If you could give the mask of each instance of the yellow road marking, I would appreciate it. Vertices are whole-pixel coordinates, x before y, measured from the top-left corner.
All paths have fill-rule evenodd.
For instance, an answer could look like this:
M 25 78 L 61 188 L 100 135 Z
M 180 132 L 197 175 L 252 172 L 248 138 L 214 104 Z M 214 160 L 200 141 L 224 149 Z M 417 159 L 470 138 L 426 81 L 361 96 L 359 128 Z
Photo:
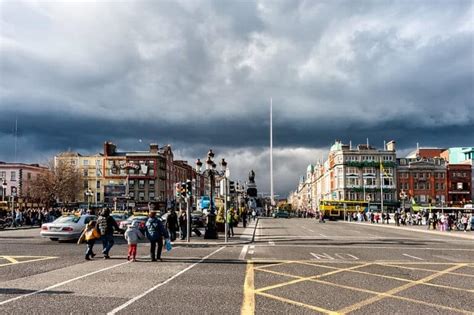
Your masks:
M 0 267 L 8 266 L 26 263 L 33 262 L 41 261 L 46 260 L 55 259 L 58 257 L 48 256 L 0 256 L 0 258 L 2 258 L 9 261 L 9 263 L 0 264 Z M 36 258 L 34 259 L 33 259 L 18 261 L 17 258 Z
M 13 264 L 18 263 L 18 261 L 12 257 L 10 256 L 0 256 L 4 259 L 7 260 L 11 263 Z
M 346 271 L 371 265 L 371 263 L 366 263 L 368 264 L 364 264 L 336 270 L 326 273 L 314 276 L 308 277 L 302 277 L 297 279 L 282 283 L 265 287 L 263 288 L 256 289 L 256 292 L 261 292 L 266 291 L 277 288 L 293 284 L 313 279 L 315 279 L 330 275 L 335 274 Z
M 336 315 L 338 315 L 338 313 L 333 311 L 322 308 L 315 306 L 299 302 L 281 297 L 273 295 L 263 292 L 256 292 L 256 294 L 263 296 L 283 302 L 310 309 L 319 312 L 327 314 Z
M 411 270 L 425 271 L 430 272 L 438 272 L 439 270 L 428 269 L 424 268 L 411 267 L 403 266 L 396 264 L 389 264 L 385 265 L 381 265 L 383 266 L 387 266 L 397 268 L 399 268 Z M 474 275 L 458 273 L 454 272 L 451 272 L 447 273 L 447 274 L 459 276 L 474 277 Z M 452 263 L 449 265 L 453 265 L 457 263 Z M 467 266 L 465 267 L 469 267 L 471 266 Z M 430 262 L 428 265 L 431 264 Z
M 283 262 L 270 264 L 262 265 L 264 266 L 254 267 L 254 269 L 258 270 L 270 267 L 282 265 L 297 262 L 295 261 L 285 261 Z
M 462 267 L 467 264 L 459 264 L 442 271 L 440 271 L 424 278 L 416 281 L 411 282 L 385 292 L 377 294 L 376 296 L 365 300 L 342 309 L 338 310 L 338 313 L 346 314 L 347 313 L 352 312 L 365 306 L 372 304 L 385 298 L 389 295 L 393 295 L 408 289 L 417 285 L 425 283 L 449 272 L 453 271 Z
M 352 287 L 339 284 L 316 279 L 309 280 L 310 281 L 328 285 L 346 289 L 357 291 L 370 294 L 379 295 L 383 295 L 384 297 L 407 301 L 409 302 L 421 304 L 453 311 L 472 315 L 472 312 L 467 311 L 446 306 L 427 302 L 395 295 L 389 294 L 385 292 L 379 292 L 366 289 Z
M 247 261 L 246 273 L 244 285 L 243 300 L 241 311 L 241 315 L 253 315 L 255 312 L 255 301 L 254 278 L 254 269 L 252 261 Z

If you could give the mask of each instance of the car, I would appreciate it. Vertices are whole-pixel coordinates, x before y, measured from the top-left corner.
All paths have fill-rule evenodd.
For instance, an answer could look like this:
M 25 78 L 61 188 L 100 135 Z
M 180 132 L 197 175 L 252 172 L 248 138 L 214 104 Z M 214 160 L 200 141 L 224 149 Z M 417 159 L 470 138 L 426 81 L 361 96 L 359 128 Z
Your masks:
M 283 210 L 278 210 L 274 212 L 273 212 L 272 216 L 275 218 L 289 218 L 290 216 L 288 212 L 289 211 Z
M 200 211 L 194 211 L 192 212 L 191 213 L 191 217 L 192 227 L 203 227 L 205 226 L 206 218 L 206 214 Z
M 474 215 L 472 215 L 470 221 L 471 230 L 474 231 Z
M 135 220 L 137 220 L 139 224 L 139 230 L 142 232 L 144 232 L 146 228 L 146 222 L 148 218 L 147 216 L 138 216 L 134 215 L 127 218 L 127 219 L 120 222 L 119 227 L 122 231 L 123 234 L 129 225 Z
M 46 223 L 41 226 L 40 236 L 45 238 L 49 238 L 54 241 L 61 240 L 75 240 L 79 238 L 83 231 L 85 227 L 89 222 L 93 220 L 97 220 L 97 217 L 94 215 L 86 215 L 88 214 L 79 216 L 73 215 L 68 215 L 62 216 L 50 223 Z
M 121 222 L 127 220 L 129 216 L 125 213 L 111 213 L 111 215 L 119 226 Z

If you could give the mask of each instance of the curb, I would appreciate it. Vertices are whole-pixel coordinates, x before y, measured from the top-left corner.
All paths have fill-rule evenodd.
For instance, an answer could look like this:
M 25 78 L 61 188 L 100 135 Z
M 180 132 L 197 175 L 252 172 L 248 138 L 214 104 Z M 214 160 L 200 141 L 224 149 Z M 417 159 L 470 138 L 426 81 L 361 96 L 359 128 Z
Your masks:
M 193 247 L 197 248 L 201 247 L 222 246 L 226 246 L 243 245 L 253 243 L 255 238 L 256 231 L 259 220 L 257 217 L 257 221 L 256 221 L 251 239 L 246 241 L 230 241 L 226 243 L 224 242 L 192 242 L 192 241 L 188 243 L 184 242 L 177 242 L 173 243 L 173 246 L 178 247 Z
M 445 236 L 449 237 L 460 238 L 470 240 L 474 240 L 474 235 L 456 234 L 452 234 L 449 232 L 442 232 L 426 230 L 421 230 L 403 227 L 398 226 L 382 225 L 381 224 L 377 225 L 364 223 L 342 221 L 342 223 L 349 224 L 357 224 L 365 226 L 384 228 L 390 228 L 399 230 L 403 230 L 422 233 L 435 235 L 440 236 Z

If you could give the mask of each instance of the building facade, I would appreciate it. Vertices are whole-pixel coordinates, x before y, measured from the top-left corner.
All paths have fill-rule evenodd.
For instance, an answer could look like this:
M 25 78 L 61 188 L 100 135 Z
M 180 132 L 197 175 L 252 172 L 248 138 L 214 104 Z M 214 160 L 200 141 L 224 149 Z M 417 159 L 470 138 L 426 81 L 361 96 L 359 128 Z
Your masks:
M 382 197 L 385 206 L 393 206 L 397 201 L 396 184 L 396 153 L 395 142 L 389 142 L 384 149 L 377 149 L 369 145 L 363 144 L 353 148 L 352 145 L 344 144 L 337 140 L 330 150 L 328 160 L 322 165 L 316 167 L 318 177 L 316 181 L 317 185 L 317 194 L 320 200 L 332 200 L 365 201 L 370 200 L 373 205 L 381 203 Z
M 467 203 L 472 203 L 472 169 L 470 164 L 453 164 L 449 163 L 447 167 L 447 202 L 451 205 L 463 205 Z
M 409 202 L 427 206 L 430 205 L 440 205 L 447 202 L 447 164 L 445 160 L 439 157 L 428 158 L 417 157 L 419 158 L 401 158 L 397 159 L 398 194 L 404 192 L 408 201 Z
M 48 171 L 48 169 L 37 164 L 12 163 L 0 162 L 0 200 L 4 199 L 6 200 L 12 196 L 14 196 L 18 199 L 26 202 L 30 197 L 30 188 L 31 182 L 43 173 Z M 6 186 L 5 192 L 2 186 L 1 186 L 4 182 Z

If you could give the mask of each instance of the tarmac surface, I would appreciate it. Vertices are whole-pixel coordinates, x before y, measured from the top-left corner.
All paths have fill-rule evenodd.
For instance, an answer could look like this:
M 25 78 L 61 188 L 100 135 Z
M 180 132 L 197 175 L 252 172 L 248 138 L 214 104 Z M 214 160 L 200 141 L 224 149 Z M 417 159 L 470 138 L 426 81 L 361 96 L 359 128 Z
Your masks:
M 246 229 L 236 229 L 237 234 L 230 244 L 223 244 L 223 235 L 216 243 L 192 237 L 192 246 L 176 243 L 171 251 L 163 254 L 163 262 L 150 262 L 147 242 L 138 245 L 139 262 L 128 262 L 126 258 L 127 246 L 120 235 L 116 237 L 116 244 L 111 251 L 112 260 L 101 259 L 101 244 L 96 243 L 95 252 L 99 255 L 92 261 L 84 261 L 85 246 L 69 242 L 55 242 L 39 237 L 39 229 L 0 231 L 0 313 L 17 314 L 82 314 L 89 313 L 112 314 L 148 313 L 159 314 L 416 314 L 474 314 L 474 239 L 448 234 L 427 234 L 420 230 L 408 230 L 353 223 L 336 222 L 318 223 L 313 219 L 261 219 Z

